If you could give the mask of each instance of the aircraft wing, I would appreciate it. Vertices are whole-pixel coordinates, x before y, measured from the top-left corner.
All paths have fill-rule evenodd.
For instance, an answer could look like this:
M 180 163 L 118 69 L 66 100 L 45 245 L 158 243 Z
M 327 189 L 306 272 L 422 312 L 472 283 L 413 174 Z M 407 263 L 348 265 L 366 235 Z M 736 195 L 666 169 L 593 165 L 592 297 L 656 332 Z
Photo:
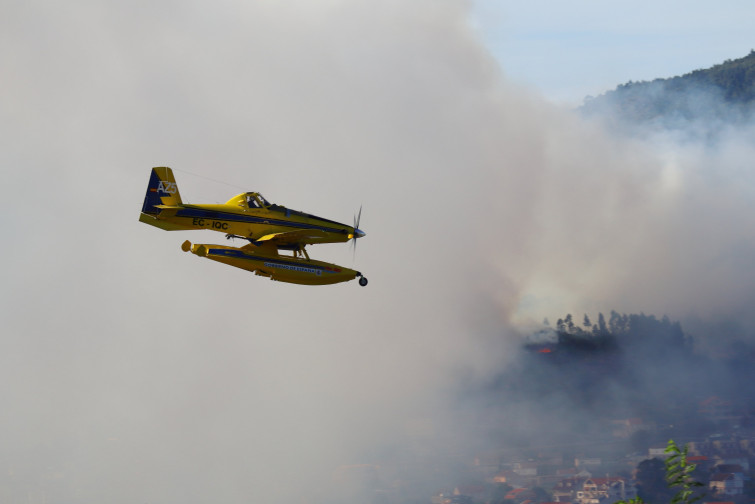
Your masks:
M 278 246 L 305 245 L 326 237 L 329 235 L 322 230 L 312 229 L 299 229 L 297 230 L 268 234 L 256 240 L 258 242 L 268 242 Z

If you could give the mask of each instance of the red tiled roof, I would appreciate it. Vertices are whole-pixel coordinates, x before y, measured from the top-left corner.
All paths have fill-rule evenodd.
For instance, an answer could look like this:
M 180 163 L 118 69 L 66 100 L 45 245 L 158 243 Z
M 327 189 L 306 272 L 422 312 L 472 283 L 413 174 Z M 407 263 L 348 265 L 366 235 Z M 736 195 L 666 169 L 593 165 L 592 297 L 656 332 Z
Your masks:
M 516 499 L 518 495 L 529 490 L 528 488 L 515 488 L 510 491 L 504 498 L 507 499 Z

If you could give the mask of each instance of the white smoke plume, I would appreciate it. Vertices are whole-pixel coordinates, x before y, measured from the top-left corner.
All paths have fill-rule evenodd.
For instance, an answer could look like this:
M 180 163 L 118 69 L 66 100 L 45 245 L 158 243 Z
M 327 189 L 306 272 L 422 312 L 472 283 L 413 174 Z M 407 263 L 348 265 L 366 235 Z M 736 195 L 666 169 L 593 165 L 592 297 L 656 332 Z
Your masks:
M 129 4 L 29 2 L 12 4 L 0 22 L 4 91 L 0 97 L 5 245 L 3 255 L 0 420 L 0 494 L 5 502 L 335 502 L 368 467 L 417 446 L 410 473 L 422 474 L 423 456 L 449 424 L 446 406 L 460 381 L 482 379 L 503 365 L 518 342 L 518 323 L 573 311 L 624 310 L 702 318 L 732 317 L 751 329 L 752 274 L 752 129 L 737 132 L 714 150 L 617 138 L 509 82 L 470 28 L 467 2 L 241 2 L 226 0 L 211 4 L 164 2 Z M 354 283 L 320 288 L 278 284 L 180 252 L 181 241 L 217 243 L 222 235 L 163 232 L 137 222 L 151 166 L 173 166 L 185 202 L 220 202 L 243 190 L 258 190 L 274 202 L 345 222 L 363 204 L 362 227 L 367 233 L 353 258 L 348 246 L 311 248 L 311 256 L 358 268 L 371 280 L 364 290 Z M 383 487 L 399 488 L 384 463 Z

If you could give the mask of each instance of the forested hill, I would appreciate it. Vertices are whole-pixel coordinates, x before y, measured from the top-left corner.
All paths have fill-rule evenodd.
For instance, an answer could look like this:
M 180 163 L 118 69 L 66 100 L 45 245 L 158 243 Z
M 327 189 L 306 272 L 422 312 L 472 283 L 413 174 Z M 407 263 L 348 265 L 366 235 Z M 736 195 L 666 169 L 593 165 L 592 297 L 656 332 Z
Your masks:
M 557 425 L 547 424 L 551 432 L 564 436 L 571 432 L 584 432 L 588 423 L 620 418 L 640 417 L 658 424 L 675 425 L 678 432 L 663 435 L 692 435 L 708 421 L 697 415 L 700 403 L 710 397 L 719 397 L 755 424 L 755 396 L 743 392 L 747 384 L 755 383 L 755 345 L 743 341 L 732 347 L 732 351 L 718 356 L 697 353 L 692 337 L 684 333 L 680 324 L 665 317 L 659 319 L 651 315 L 610 313 L 610 317 L 598 316 L 596 320 L 569 315 L 533 335 L 521 353 L 510 359 L 484 391 L 486 404 L 501 404 L 509 418 L 517 411 L 523 411 L 522 429 L 515 436 L 525 436 L 534 418 L 558 419 Z M 545 435 L 539 430 L 538 438 Z
M 628 82 L 595 98 L 587 97 L 581 111 L 587 115 L 607 114 L 619 120 L 645 124 L 650 123 L 669 128 L 682 128 L 691 121 L 714 121 L 718 123 L 735 124 L 752 119 L 755 108 L 755 50 L 745 57 L 724 62 L 707 69 L 696 70 L 681 76 L 640 82 Z

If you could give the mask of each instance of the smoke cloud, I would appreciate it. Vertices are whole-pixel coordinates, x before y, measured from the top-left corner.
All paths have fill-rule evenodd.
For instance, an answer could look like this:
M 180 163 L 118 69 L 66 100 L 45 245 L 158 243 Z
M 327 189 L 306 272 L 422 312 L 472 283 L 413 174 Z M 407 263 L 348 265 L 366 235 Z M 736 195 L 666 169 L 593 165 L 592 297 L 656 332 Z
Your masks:
M 712 148 L 610 134 L 598 121 L 588 122 L 507 81 L 470 26 L 467 2 L 225 2 L 207 6 L 176 2 L 112 5 L 86 1 L 64 5 L 45 1 L 14 4 L 0 22 L 0 58 L 6 77 L 0 99 L 5 243 L 3 254 L 0 420 L 0 493 L 7 502 L 332 502 L 353 498 L 350 488 L 370 487 L 372 465 L 382 463 L 382 485 L 398 489 L 397 478 L 412 474 L 422 492 L 433 485 L 429 454 L 481 442 L 454 428 L 461 420 L 449 405 L 463 385 L 485 380 L 510 361 L 529 323 L 568 312 L 643 311 L 683 319 L 738 321 L 744 334 L 752 332 L 753 270 L 752 127 L 738 129 Z M 269 200 L 347 223 L 362 204 L 362 239 L 354 259 L 348 246 L 326 245 L 309 250 L 311 257 L 357 267 L 371 282 L 365 290 L 352 284 L 318 288 L 278 284 L 180 252 L 181 241 L 216 243 L 223 238 L 206 233 L 167 233 L 137 221 L 151 166 L 173 166 L 184 201 L 216 203 L 245 190 L 260 190 Z

